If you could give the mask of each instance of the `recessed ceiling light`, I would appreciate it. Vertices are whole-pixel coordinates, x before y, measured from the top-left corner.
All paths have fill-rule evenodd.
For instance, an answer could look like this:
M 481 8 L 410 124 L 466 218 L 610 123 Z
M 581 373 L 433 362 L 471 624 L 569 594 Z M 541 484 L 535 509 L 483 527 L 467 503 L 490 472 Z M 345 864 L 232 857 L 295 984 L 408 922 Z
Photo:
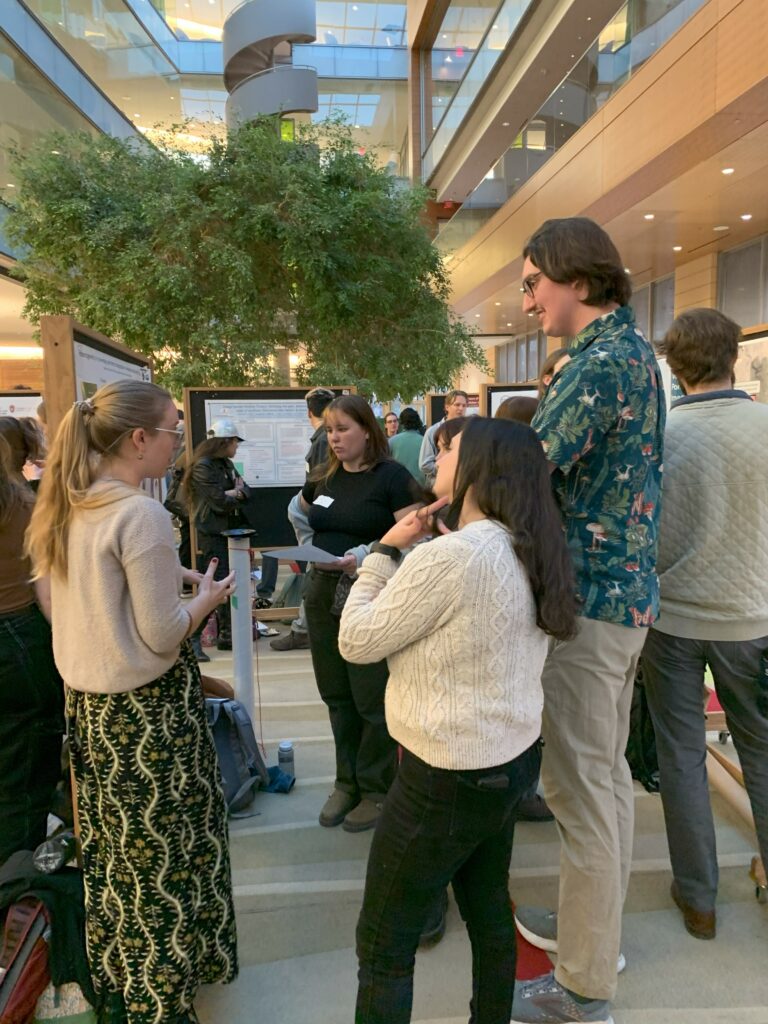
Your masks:
M 6 187 L 9 188 L 14 188 L 16 187 L 15 184 L 11 183 L 7 183 Z
M 717 232 L 721 232 L 729 230 L 729 226 L 725 225 L 714 226 L 713 230 Z
M 678 245 L 674 246 L 673 247 L 673 251 L 676 252 L 682 251 L 682 246 Z
M 481 315 L 482 314 L 478 313 L 474 315 L 476 316 L 474 317 L 479 318 Z
M 506 121 L 504 122 L 502 122 L 502 127 L 508 127 L 510 126 L 510 122 Z
M 447 34 L 443 33 L 442 36 L 443 39 L 448 39 Z
M 52 155 L 60 155 L 60 151 L 59 151 L 55 149 L 50 151 Z
M 511 328 L 512 324 L 511 322 L 507 322 L 506 326 Z
M 749 214 L 745 214 L 741 215 L 741 219 L 744 221 L 748 221 L 752 219 L 752 214 L 747 213 Z
M 625 273 L 630 274 L 631 274 L 631 272 L 630 268 L 626 267 L 624 267 L 624 269 Z
M 533 312 L 529 312 L 527 315 L 530 317 L 533 317 Z
M 495 301 L 495 306 L 499 307 L 501 304 L 501 302 L 497 301 L 496 303 Z
M 725 175 L 729 175 L 734 173 L 735 169 L 735 168 L 731 167 L 727 167 L 722 169 L 721 173 Z
M 133 116 L 137 118 L 141 117 L 141 114 L 139 113 L 135 113 Z
M 653 220 L 655 218 L 655 214 L 651 213 L 646 213 L 643 218 L 649 221 Z

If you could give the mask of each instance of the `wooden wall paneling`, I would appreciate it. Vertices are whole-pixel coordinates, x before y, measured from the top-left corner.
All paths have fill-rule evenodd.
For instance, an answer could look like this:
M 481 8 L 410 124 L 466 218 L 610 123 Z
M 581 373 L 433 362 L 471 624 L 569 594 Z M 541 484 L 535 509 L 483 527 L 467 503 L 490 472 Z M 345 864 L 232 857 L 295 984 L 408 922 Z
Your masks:
M 718 258 L 716 252 L 712 252 L 677 267 L 675 273 L 675 298 L 674 311 L 676 316 L 685 310 L 698 307 L 717 308 L 717 272 Z

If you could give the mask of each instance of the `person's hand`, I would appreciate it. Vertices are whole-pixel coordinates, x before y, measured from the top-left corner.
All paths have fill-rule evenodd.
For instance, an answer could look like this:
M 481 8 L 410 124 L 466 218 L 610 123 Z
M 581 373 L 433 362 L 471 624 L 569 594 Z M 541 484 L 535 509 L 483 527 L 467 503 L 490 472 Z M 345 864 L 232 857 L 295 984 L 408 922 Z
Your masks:
M 195 570 L 182 567 L 182 578 L 184 584 L 195 585 L 199 585 L 203 579 L 203 574 Z
M 239 493 L 240 493 L 237 487 L 230 489 L 224 491 L 225 496 L 235 498 L 237 498 Z
M 444 497 L 431 504 L 418 509 L 406 515 L 393 526 L 381 539 L 380 543 L 402 550 L 410 547 L 418 541 L 432 535 L 432 528 L 435 514 L 450 502 L 449 497 Z M 451 532 L 440 519 L 436 519 L 439 531 L 446 534 Z
M 214 578 L 214 573 L 218 566 L 218 559 L 213 558 L 210 563 L 198 586 L 198 596 L 202 596 L 209 601 L 211 609 L 226 601 L 236 590 L 235 573 L 231 572 L 228 576 L 218 582 Z
M 339 558 L 336 564 L 343 572 L 352 576 L 356 575 L 358 568 L 357 560 L 354 554 L 350 554 Z

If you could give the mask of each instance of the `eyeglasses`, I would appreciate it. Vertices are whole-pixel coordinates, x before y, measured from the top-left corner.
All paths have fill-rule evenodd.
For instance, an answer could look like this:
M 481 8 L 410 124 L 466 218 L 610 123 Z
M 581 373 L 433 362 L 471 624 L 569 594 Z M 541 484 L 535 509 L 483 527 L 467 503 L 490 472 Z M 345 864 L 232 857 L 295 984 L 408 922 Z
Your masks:
M 174 435 L 176 445 L 179 446 L 184 442 L 184 428 L 180 426 L 176 428 L 155 428 L 157 431 L 170 433 Z
M 542 275 L 541 271 L 529 275 L 522 281 L 522 288 L 525 294 L 530 298 L 534 298 L 535 289 Z

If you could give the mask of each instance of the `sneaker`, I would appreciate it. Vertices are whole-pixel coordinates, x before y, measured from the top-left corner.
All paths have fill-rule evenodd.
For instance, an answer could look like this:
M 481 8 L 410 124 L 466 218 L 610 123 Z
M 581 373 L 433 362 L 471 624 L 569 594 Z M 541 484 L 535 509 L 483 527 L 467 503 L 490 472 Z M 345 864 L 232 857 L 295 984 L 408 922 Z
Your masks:
M 606 1000 L 597 1000 L 579 1001 L 564 987 L 557 982 L 552 972 L 542 977 L 526 982 L 517 982 L 515 986 L 511 1024 L 579 1024 L 584 1021 L 593 1024 L 614 1024 L 610 1011 L 610 1003 Z
M 537 793 L 531 797 L 523 799 L 519 804 L 515 813 L 516 820 L 530 822 L 550 821 L 554 820 L 554 816 L 542 796 Z
M 361 800 L 358 805 L 345 816 L 342 827 L 345 831 L 354 833 L 361 832 L 374 828 L 382 810 L 384 798 L 366 797 Z
M 292 630 L 284 635 L 270 641 L 270 647 L 275 650 L 280 651 L 306 649 L 310 647 L 308 634 L 296 632 Z
M 557 933 L 557 924 L 558 916 L 556 911 L 548 911 L 542 908 L 520 906 L 515 909 L 515 921 L 520 934 L 532 945 L 545 951 L 556 954 L 558 950 Z M 622 973 L 626 967 L 626 957 L 620 952 L 617 963 L 617 973 Z
M 359 804 L 359 797 L 338 789 L 334 789 L 333 793 L 329 796 L 320 813 L 319 818 L 320 825 L 324 827 L 334 827 L 342 824 L 347 814 Z

